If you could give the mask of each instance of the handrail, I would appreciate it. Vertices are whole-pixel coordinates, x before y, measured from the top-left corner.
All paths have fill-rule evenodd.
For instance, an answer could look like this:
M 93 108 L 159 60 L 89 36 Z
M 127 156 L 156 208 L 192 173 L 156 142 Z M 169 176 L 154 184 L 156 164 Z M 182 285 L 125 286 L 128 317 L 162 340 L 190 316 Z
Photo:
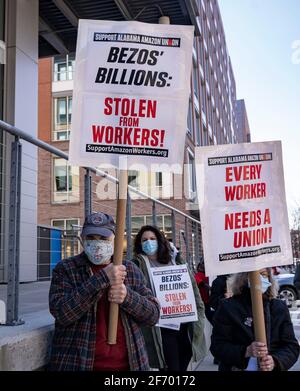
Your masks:
M 9 133 L 41 148 L 53 154 L 66 160 L 69 160 L 68 154 L 53 146 L 35 137 L 30 135 L 24 131 L 1 120 L 0 121 L 0 128 L 1 128 Z M 195 223 L 200 225 L 200 221 L 171 206 L 135 188 L 128 184 L 128 189 L 133 192 L 162 206 L 177 213 Z M 94 173 L 115 183 L 119 183 L 118 179 L 112 176 L 101 170 L 94 168 L 84 167 Z

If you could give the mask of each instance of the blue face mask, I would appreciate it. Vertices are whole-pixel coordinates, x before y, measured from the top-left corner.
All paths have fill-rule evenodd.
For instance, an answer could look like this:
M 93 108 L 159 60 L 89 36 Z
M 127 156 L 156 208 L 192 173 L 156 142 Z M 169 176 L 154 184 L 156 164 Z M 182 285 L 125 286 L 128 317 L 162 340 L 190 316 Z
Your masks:
M 270 286 L 272 285 L 267 277 L 262 277 L 264 276 L 260 275 L 262 289 L 262 293 L 265 293 Z
M 142 243 L 142 248 L 143 252 L 147 255 L 153 255 L 157 252 L 158 248 L 158 244 L 157 240 L 147 240 Z

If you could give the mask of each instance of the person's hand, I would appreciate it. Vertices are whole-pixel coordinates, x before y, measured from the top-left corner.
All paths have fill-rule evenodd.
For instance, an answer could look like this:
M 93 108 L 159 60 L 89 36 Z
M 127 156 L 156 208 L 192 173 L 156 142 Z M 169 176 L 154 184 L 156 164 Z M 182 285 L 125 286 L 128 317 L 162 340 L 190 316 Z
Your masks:
M 268 354 L 268 350 L 266 344 L 261 342 L 252 342 L 251 345 L 248 346 L 246 352 L 245 357 L 256 357 L 260 358 L 264 357 Z
M 275 365 L 275 363 L 273 357 L 271 355 L 267 355 L 265 356 L 259 360 L 259 366 L 261 371 L 272 371 L 274 369 Z
M 125 299 L 127 292 L 126 286 L 122 283 L 123 284 L 115 285 L 111 286 L 108 293 L 108 299 L 110 302 L 118 304 L 122 304 Z
M 126 267 L 123 265 L 115 265 L 112 263 L 111 262 L 108 266 L 103 269 L 107 275 L 108 278 L 111 286 L 115 285 L 119 285 L 123 283 L 125 279 L 126 275 Z

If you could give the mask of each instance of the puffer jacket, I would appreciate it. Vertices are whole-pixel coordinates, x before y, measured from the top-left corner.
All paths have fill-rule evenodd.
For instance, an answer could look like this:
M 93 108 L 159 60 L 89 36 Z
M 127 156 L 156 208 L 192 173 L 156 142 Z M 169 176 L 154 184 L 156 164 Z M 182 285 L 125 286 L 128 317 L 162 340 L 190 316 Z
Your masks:
M 245 358 L 246 348 L 255 340 L 252 313 L 250 289 L 245 287 L 241 294 L 234 296 L 228 299 L 222 299 L 214 318 L 214 325 L 211 340 L 211 351 L 215 358 L 220 361 L 219 371 L 243 370 L 247 368 L 249 358 Z M 285 303 L 278 299 L 271 299 L 263 298 L 268 351 L 276 363 L 274 370 L 287 370 L 292 367 L 297 360 L 299 355 L 299 345 L 294 333 L 293 327 L 288 309 Z

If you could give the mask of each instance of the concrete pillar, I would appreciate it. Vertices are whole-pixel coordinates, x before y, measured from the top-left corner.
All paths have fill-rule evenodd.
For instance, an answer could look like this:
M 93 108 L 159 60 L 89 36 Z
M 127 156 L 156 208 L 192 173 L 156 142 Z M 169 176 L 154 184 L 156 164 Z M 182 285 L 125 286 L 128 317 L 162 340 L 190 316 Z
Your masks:
M 33 136 L 37 136 L 38 91 L 38 29 L 39 13 L 38 0 L 11 0 L 6 2 L 7 8 L 6 23 L 7 62 L 6 67 L 4 105 L 4 120 L 27 132 Z M 37 277 L 37 148 L 23 141 L 22 172 L 20 245 L 20 281 L 35 281 Z M 6 143 L 9 150 L 11 137 L 6 137 Z M 6 189 L 9 189 L 9 174 L 6 183 Z

